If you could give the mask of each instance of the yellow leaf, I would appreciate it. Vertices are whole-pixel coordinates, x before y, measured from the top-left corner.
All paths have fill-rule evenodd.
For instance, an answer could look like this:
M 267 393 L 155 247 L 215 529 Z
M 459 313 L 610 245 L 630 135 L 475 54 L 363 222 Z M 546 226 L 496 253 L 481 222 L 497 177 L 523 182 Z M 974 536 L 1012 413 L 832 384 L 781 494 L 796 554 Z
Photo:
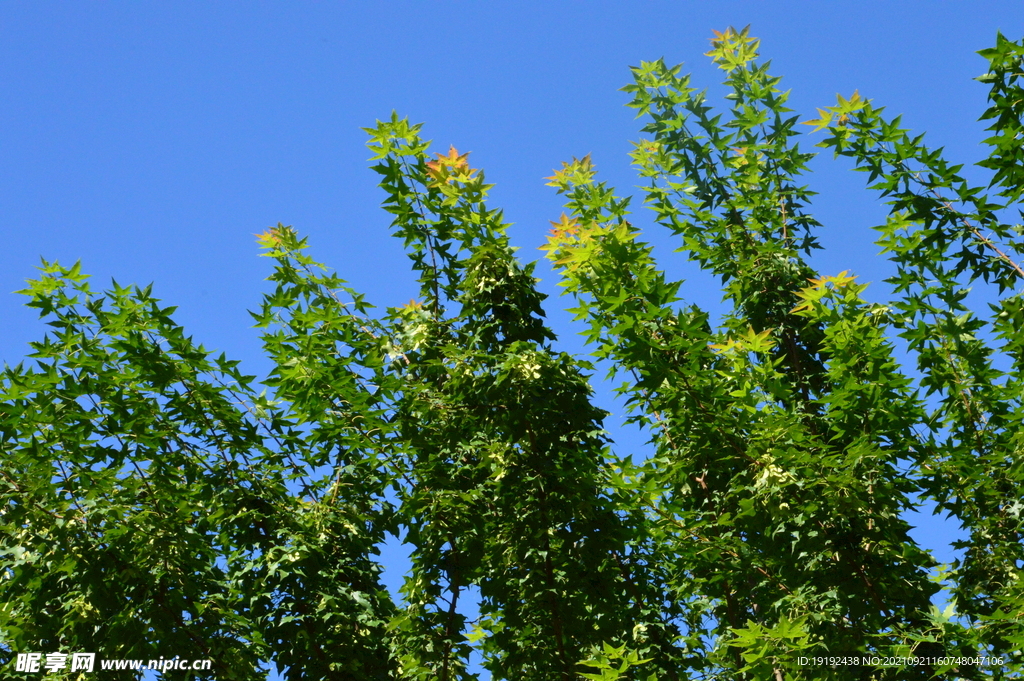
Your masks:
M 569 183 L 578 184 L 587 182 L 594 176 L 594 170 L 590 152 L 580 159 L 573 157 L 572 162 L 562 162 L 562 168 L 554 171 L 553 175 L 542 179 L 551 180 L 545 185 L 550 186 L 561 187 Z
M 262 246 L 270 248 L 278 246 L 280 243 L 280 235 L 276 227 L 270 227 L 265 232 L 254 234 L 257 238 L 257 242 Z
M 460 181 L 468 181 L 474 172 L 468 164 L 468 156 L 470 151 L 460 155 L 455 146 L 451 145 L 447 155 L 435 152 L 437 159 L 426 163 L 428 175 L 437 182 L 448 181 L 452 176 L 453 170 L 456 175 L 456 179 Z
M 834 277 L 833 276 L 832 280 L 837 287 L 845 286 L 847 284 L 854 281 L 856 279 L 856 275 L 850 275 L 848 270 L 844 270 Z
M 558 222 L 553 221 L 549 221 L 553 227 L 550 238 L 560 241 L 575 237 L 579 232 L 579 224 L 575 218 L 570 218 L 563 212 Z
M 820 117 L 817 119 L 813 119 L 802 122 L 802 124 L 815 126 L 815 131 L 819 130 L 828 126 L 832 119 L 832 113 L 826 109 L 816 108 Z
M 868 100 L 863 99 L 859 94 L 859 90 L 855 90 L 852 96 L 848 99 L 837 93 L 837 106 L 833 108 L 837 113 L 844 114 L 848 114 L 862 109 L 868 104 Z
M 801 314 L 801 313 L 812 309 L 811 304 L 806 302 L 801 304 L 794 307 L 789 313 L 792 314 Z
M 460 155 L 457 150 L 453 145 L 450 145 L 449 154 L 445 155 L 438 153 L 434 154 L 438 157 L 438 160 L 448 166 L 456 169 L 467 168 L 468 166 L 468 158 L 469 152 Z

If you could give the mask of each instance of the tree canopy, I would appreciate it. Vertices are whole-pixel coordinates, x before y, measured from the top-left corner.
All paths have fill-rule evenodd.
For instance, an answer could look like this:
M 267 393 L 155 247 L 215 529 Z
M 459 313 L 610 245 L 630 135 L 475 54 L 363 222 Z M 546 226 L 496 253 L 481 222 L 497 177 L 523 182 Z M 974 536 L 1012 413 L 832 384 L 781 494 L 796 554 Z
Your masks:
M 418 299 L 381 311 L 308 254 L 307 240 L 283 224 L 258 235 L 274 286 L 253 315 L 274 369 L 260 381 L 195 342 L 147 287 L 93 289 L 79 267 L 48 263 L 23 292 L 52 328 L 22 365 L 5 366 L 0 385 L 0 652 L 6 677 L 21 651 L 96 651 L 113 658 L 211 658 L 214 668 L 191 678 L 262 679 L 271 664 L 287 679 L 470 679 L 474 651 L 494 679 L 1012 679 L 1024 672 L 1024 360 L 1023 227 L 1008 222 L 1024 191 L 1024 44 L 998 36 L 986 75 L 990 188 L 973 187 L 944 156 L 856 91 L 810 120 L 818 146 L 851 159 L 890 210 L 877 242 L 896 267 L 889 303 L 868 303 L 855 274 L 816 272 L 809 261 L 819 224 L 808 211 L 813 192 L 800 183 L 812 154 L 798 148 L 799 121 L 747 30 L 718 32 L 708 55 L 726 73 L 727 109 L 720 113 L 677 67 L 642 61 L 625 89 L 644 124 L 632 158 L 643 182 L 642 199 L 690 259 L 719 279 L 729 311 L 719 320 L 685 300 L 685 285 L 667 278 L 629 215 L 630 201 L 599 180 L 590 156 L 565 162 L 547 182 L 567 201 L 545 246 L 591 346 L 589 360 L 559 351 L 532 270 L 513 253 L 501 211 L 486 204 L 489 185 L 463 152 L 432 153 L 418 126 L 396 115 L 367 130 L 385 204 L 421 285 Z M 651 456 L 636 462 L 611 443 L 588 381 L 608 368 L 635 421 L 650 435 Z M 943 567 L 910 538 L 904 512 L 928 502 L 963 528 L 959 559 Z M 399 600 L 382 588 L 376 553 L 390 533 L 411 545 L 411 566 Z M 971 309 L 968 291 L 991 288 L 989 310 Z M 942 586 L 950 590 L 948 608 L 933 605 Z M 464 603 L 479 598 L 479 615 L 471 620 Z

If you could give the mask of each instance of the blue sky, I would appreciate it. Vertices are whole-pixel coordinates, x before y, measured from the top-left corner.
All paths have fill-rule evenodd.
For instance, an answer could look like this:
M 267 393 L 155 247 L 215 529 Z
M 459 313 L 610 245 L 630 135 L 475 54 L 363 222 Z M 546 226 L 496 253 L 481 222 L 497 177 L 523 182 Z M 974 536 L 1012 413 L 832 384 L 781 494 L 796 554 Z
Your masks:
M 361 129 L 395 110 L 419 123 L 440 152 L 453 143 L 495 183 L 491 204 L 504 207 L 522 257 L 533 260 L 562 204 L 541 178 L 570 157 L 590 153 L 603 177 L 627 194 L 638 183 L 626 156 L 641 124 L 624 104 L 629 65 L 662 57 L 694 74 L 694 83 L 716 94 L 722 77 L 704 55 L 713 29 L 751 24 L 801 120 L 855 90 L 885 106 L 959 164 L 982 159 L 984 86 L 973 81 L 986 63 L 973 52 L 993 44 L 997 29 L 1016 39 L 1024 27 L 1021 2 L 424 2 L 5 2 L 0 3 L 0 217 L 5 243 L 0 252 L 0 360 L 15 364 L 45 328 L 14 292 L 33 276 L 40 257 L 82 263 L 96 284 L 155 282 L 155 295 L 180 308 L 176 317 L 206 347 L 224 351 L 258 375 L 268 368 L 247 310 L 256 308 L 271 264 L 258 256 L 253 234 L 281 221 L 310 236 L 314 257 L 329 264 L 379 306 L 403 304 L 417 292 L 399 243 L 390 236 Z M 807 182 L 820 193 L 814 212 L 825 226 L 819 236 L 826 249 L 814 263 L 826 274 L 850 268 L 865 281 L 880 282 L 890 270 L 871 240 L 885 209 L 847 164 L 822 155 Z M 637 222 L 660 246 L 663 266 L 689 282 L 682 291 L 687 300 L 714 307 L 719 296 L 638 208 Z M 548 268 L 537 268 L 562 349 L 583 350 Z M 939 550 L 950 529 L 925 517 L 918 537 Z M 601 390 L 614 433 L 622 413 Z M 640 451 L 640 438 L 622 432 L 623 449 Z

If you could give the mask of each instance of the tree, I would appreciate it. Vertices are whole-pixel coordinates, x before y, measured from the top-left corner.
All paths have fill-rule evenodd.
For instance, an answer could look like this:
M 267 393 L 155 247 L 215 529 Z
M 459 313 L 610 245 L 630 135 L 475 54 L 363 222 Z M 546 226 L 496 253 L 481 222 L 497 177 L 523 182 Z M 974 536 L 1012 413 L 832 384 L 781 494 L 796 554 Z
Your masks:
M 556 350 L 532 271 L 515 257 L 499 210 L 487 207 L 485 175 L 454 148 L 433 158 L 419 128 L 396 116 L 367 131 L 396 236 L 403 240 L 421 284 L 419 299 L 381 313 L 308 255 L 306 239 L 281 224 L 259 236 L 275 287 L 254 316 L 275 369 L 259 385 L 233 362 L 196 345 L 147 288 L 92 289 L 79 269 L 48 262 L 24 292 L 54 330 L 33 346 L 32 365 L 5 366 L 0 401 L 2 468 L 0 619 L 5 676 L 17 651 L 97 651 L 110 659 L 209 658 L 216 679 L 255 679 L 269 660 L 289 679 L 466 679 L 471 649 L 496 679 L 1011 679 L 1024 669 L 1024 440 L 1021 228 L 1004 222 L 1022 197 L 1024 43 L 998 37 L 986 76 L 993 197 L 968 184 L 945 159 L 856 92 L 809 121 L 834 153 L 851 158 L 892 208 L 878 241 L 896 265 L 891 303 L 868 304 L 853 274 L 821 275 L 808 264 L 818 222 L 806 211 L 812 192 L 797 183 L 812 155 L 798 150 L 796 119 L 747 30 L 717 33 L 709 56 L 726 72 L 731 108 L 724 120 L 674 67 L 655 61 L 633 69 L 632 104 L 647 121 L 632 158 L 647 184 L 643 199 L 699 265 L 719 277 L 731 311 L 717 327 L 657 268 L 652 249 L 627 219 L 629 201 L 598 180 L 590 157 L 569 161 L 548 180 L 568 202 L 545 247 L 587 328 L 594 359 L 618 377 L 633 420 L 649 432 L 654 453 L 642 463 L 615 456 L 587 382 L 596 366 Z M 963 557 L 940 574 L 929 553 L 913 543 L 901 514 L 926 499 L 964 527 Z M 412 545 L 412 566 L 398 603 L 381 587 L 375 554 L 389 532 Z M 966 307 L 967 289 L 982 284 L 997 288 L 998 299 L 984 315 Z M 481 615 L 469 622 L 462 603 L 477 588 Z M 931 604 L 942 583 L 953 593 L 944 612 Z M 893 348 L 896 336 L 906 345 L 907 368 Z

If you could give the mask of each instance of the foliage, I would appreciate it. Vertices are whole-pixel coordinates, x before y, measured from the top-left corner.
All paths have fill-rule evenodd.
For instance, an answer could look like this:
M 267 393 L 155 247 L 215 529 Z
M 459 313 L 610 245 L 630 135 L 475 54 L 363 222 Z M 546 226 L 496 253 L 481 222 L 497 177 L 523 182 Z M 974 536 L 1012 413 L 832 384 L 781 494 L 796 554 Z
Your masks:
M 891 208 L 878 242 L 896 265 L 889 303 L 869 304 L 855 275 L 821 275 L 809 265 L 819 223 L 806 211 L 813 193 L 798 182 L 812 156 L 796 146 L 797 120 L 747 30 L 717 33 L 709 56 L 726 74 L 730 111 L 718 115 L 676 66 L 642 62 L 626 90 L 646 123 L 633 155 L 648 205 L 693 261 L 720 279 L 729 312 L 714 326 L 708 312 L 681 302 L 682 282 L 668 280 L 628 215 L 629 200 L 598 180 L 590 156 L 567 162 L 548 179 L 567 204 L 546 245 L 598 361 L 618 377 L 633 420 L 649 431 L 653 454 L 639 463 L 614 455 L 588 384 L 593 365 L 555 349 L 532 268 L 515 258 L 500 211 L 487 206 L 485 175 L 454 148 L 432 159 L 419 128 L 395 116 L 366 131 L 395 235 L 404 242 L 421 287 L 418 300 L 380 312 L 307 254 L 307 241 L 281 224 L 259 235 L 274 286 L 254 316 L 273 367 L 262 393 L 234 362 L 198 347 L 146 288 L 92 289 L 79 269 L 48 262 L 24 292 L 54 330 L 32 346 L 32 364 L 5 367 L 1 384 L 0 658 L 25 650 L 99 651 L 110 658 L 212 658 L 211 679 L 262 678 L 270 662 L 288 679 L 470 679 L 473 650 L 495 679 L 1012 679 L 1024 667 L 1024 463 L 1022 229 L 1003 222 L 1022 197 L 1023 44 L 1003 38 L 989 51 L 989 159 L 994 196 L 970 185 L 953 165 L 856 92 L 810 121 L 836 155 L 849 156 Z M 942 568 L 910 538 L 903 514 L 926 500 L 963 526 L 962 559 Z M 412 546 L 412 566 L 397 602 L 381 586 L 376 554 L 390 532 Z M 893 664 L 813 665 L 801 657 L 893 657 Z M 967 291 L 982 284 L 994 288 L 990 314 L 970 309 Z M 951 606 L 943 613 L 931 604 L 942 582 L 951 590 Z M 1000 657 L 1000 664 L 977 665 L 940 658 Z M 479 596 L 479 617 L 468 619 L 466 601 Z

